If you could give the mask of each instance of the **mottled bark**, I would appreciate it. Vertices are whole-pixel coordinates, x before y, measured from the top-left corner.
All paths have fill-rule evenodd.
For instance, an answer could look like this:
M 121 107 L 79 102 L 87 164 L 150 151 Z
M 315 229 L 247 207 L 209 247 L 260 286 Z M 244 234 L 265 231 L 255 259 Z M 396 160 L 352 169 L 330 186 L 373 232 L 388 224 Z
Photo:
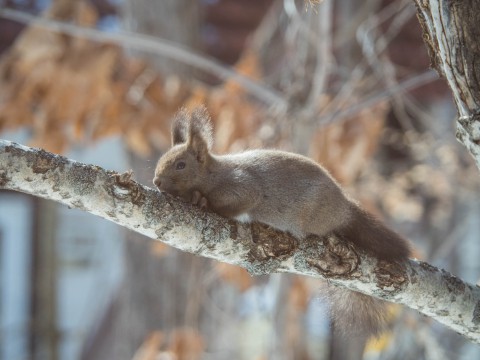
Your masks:
M 285 233 L 279 232 L 261 224 L 242 224 L 199 209 L 133 181 L 130 173 L 119 174 L 93 165 L 87 165 L 37 149 L 33 149 L 7 141 L 0 141 L 0 188 L 19 191 L 48 199 L 95 214 L 132 230 L 190 253 L 245 267 L 252 275 L 286 272 L 329 279 L 334 283 L 393 302 L 407 305 L 435 319 L 475 342 L 480 343 L 480 289 L 426 263 L 412 260 L 405 264 L 386 263 L 370 257 L 333 236 L 322 238 L 312 236 L 300 241 Z
M 480 44 L 478 40 L 480 36 L 480 0 L 465 0 L 461 1 L 447 0 L 415 0 L 417 7 L 417 14 L 424 33 L 424 39 L 428 49 L 431 61 L 431 66 L 437 70 L 447 81 L 452 91 L 459 115 L 457 122 L 457 139 L 466 146 L 474 157 L 480 169 Z

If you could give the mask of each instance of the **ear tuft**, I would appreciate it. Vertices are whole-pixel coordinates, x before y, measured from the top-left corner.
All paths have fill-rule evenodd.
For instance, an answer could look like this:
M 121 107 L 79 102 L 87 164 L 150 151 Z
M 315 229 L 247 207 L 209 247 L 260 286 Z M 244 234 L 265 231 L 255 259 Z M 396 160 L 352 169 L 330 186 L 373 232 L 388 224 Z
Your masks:
M 172 139 L 172 145 L 182 144 L 187 142 L 188 138 L 189 129 L 190 121 L 190 115 L 186 109 L 187 108 L 181 108 L 175 115 L 173 119 L 171 131 Z
M 197 139 L 201 138 L 206 145 L 208 150 L 212 149 L 213 141 L 213 132 L 211 120 L 210 116 L 205 106 L 197 106 L 192 112 L 191 117 L 189 138 L 190 140 Z

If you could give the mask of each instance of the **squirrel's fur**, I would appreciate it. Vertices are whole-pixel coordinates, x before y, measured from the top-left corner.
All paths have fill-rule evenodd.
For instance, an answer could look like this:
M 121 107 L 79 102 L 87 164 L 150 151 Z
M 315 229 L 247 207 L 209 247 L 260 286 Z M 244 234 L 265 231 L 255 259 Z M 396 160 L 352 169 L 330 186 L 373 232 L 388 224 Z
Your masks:
M 190 113 L 183 109 L 175 116 L 172 127 L 172 148 L 159 159 L 155 172 L 154 184 L 161 190 L 180 197 L 184 200 L 210 209 L 220 215 L 245 221 L 258 221 L 269 225 L 279 230 L 288 232 L 301 240 L 310 234 L 324 236 L 332 233 L 364 250 L 380 259 L 392 261 L 405 261 L 411 252 L 407 242 L 353 202 L 348 197 L 327 171 L 309 158 L 297 154 L 275 150 L 252 150 L 236 154 L 216 155 L 211 153 L 212 139 L 212 128 L 207 110 L 202 107 Z M 343 331 L 358 330 L 376 332 L 381 321 L 384 306 L 382 302 L 365 295 L 336 287 L 330 287 L 328 294 L 335 321 Z

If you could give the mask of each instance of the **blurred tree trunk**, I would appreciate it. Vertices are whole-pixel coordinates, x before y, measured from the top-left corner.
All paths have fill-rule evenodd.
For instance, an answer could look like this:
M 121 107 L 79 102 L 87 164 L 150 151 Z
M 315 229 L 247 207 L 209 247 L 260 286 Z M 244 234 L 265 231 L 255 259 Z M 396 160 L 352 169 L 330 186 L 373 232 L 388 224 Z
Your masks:
M 33 245 L 32 288 L 32 329 L 31 358 L 37 360 L 47 359 L 58 360 L 58 342 L 60 333 L 57 327 L 57 270 L 56 247 L 56 224 L 57 216 L 56 205 L 52 202 L 41 199 L 36 199 L 35 204 L 36 221 L 35 228 L 35 239 Z
M 200 25 L 202 16 L 198 1 L 178 0 L 126 0 L 123 9 L 123 16 L 125 28 L 131 31 L 153 36 L 157 36 L 175 43 L 194 49 L 198 49 L 200 45 Z M 186 78 L 191 74 L 192 68 L 169 58 L 162 58 L 145 54 L 163 75 L 173 74 Z

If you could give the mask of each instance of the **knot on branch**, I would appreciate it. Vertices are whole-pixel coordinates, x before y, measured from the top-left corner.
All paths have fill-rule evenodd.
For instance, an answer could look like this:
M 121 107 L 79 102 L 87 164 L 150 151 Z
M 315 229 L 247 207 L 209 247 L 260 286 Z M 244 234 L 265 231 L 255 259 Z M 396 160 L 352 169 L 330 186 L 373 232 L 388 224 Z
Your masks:
M 114 185 L 113 190 L 111 194 L 116 198 L 123 200 L 130 198 L 132 203 L 136 205 L 140 205 L 144 202 L 145 198 L 145 194 L 134 180 L 132 179 L 133 171 L 129 170 L 121 174 L 114 172 L 110 172 L 109 175 L 113 176 L 114 181 Z
M 119 186 L 126 188 L 130 187 L 133 183 L 132 174 L 133 176 L 133 172 L 132 169 L 121 174 L 115 173 L 111 174 L 114 176 L 116 184 Z
M 58 162 L 55 155 L 52 154 L 41 149 L 39 149 L 38 152 L 38 156 L 33 159 L 32 164 L 32 172 L 40 174 L 44 174 L 50 170 L 52 170 L 56 168 Z
M 313 259 L 311 258 L 307 259 L 308 264 L 318 270 L 319 272 L 327 277 L 334 278 L 356 275 L 354 273 L 357 269 L 360 262 L 360 258 L 351 244 L 344 241 L 333 235 L 323 238 L 322 240 L 324 248 L 318 259 Z
M 292 255 L 297 247 L 297 241 L 290 235 L 286 233 L 279 233 L 274 229 L 266 225 L 259 223 L 254 223 L 251 225 L 252 239 L 254 243 L 250 251 L 250 255 L 253 259 L 261 261 L 272 259 L 284 260 Z
M 279 270 L 283 260 L 287 259 L 293 255 L 298 246 L 298 241 L 292 236 L 286 233 L 280 233 L 267 225 L 259 223 L 253 223 L 250 225 L 253 243 L 248 254 L 249 264 L 245 269 L 252 275 L 259 275 L 270 274 Z
M 403 284 L 406 283 L 407 279 L 406 269 L 405 266 L 399 263 L 392 262 L 388 262 L 383 260 L 379 260 L 375 268 L 374 272 L 377 278 L 377 283 L 380 288 L 384 289 L 388 288 L 392 288 L 395 290 L 400 290 Z

